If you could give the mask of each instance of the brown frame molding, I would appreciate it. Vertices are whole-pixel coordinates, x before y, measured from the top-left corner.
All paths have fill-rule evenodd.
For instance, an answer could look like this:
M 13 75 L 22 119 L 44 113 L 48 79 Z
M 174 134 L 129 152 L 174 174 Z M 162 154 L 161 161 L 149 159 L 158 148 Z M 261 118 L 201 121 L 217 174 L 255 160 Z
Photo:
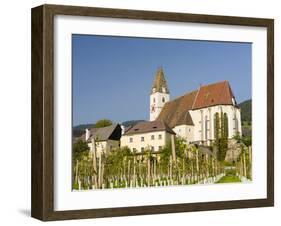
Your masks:
M 269 19 L 238 17 L 177 13 L 145 11 L 118 9 L 69 6 L 55 5 L 43 5 L 32 9 L 32 109 L 32 150 L 31 213 L 32 217 L 45 221 L 57 220 L 108 217 L 151 214 L 157 214 L 181 212 L 211 210 L 229 209 L 274 206 L 274 19 Z M 216 24 L 250 26 L 263 27 L 267 28 L 267 141 L 267 199 L 261 199 L 196 203 L 187 203 L 163 205 L 96 209 L 86 210 L 54 211 L 54 202 L 53 179 L 54 175 L 53 166 L 53 113 L 54 109 L 53 102 L 53 94 L 54 90 L 53 85 L 53 39 L 54 15 L 92 16 L 102 17 L 134 19 L 149 20 L 203 23 Z

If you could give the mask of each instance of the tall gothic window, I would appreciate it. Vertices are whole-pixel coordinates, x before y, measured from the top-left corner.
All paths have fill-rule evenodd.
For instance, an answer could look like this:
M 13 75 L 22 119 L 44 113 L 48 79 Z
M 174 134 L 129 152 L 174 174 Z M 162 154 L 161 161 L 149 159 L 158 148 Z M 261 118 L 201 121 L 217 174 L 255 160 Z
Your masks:
M 205 138 L 207 141 L 208 137 L 208 118 L 209 117 L 205 116 Z
M 228 138 L 229 132 L 228 120 L 228 116 L 227 113 L 223 113 L 219 114 L 220 113 L 215 113 L 214 118 L 214 135 L 215 139 L 219 138 L 224 137 Z
M 215 139 L 219 138 L 219 131 L 220 127 L 219 118 L 219 114 L 217 111 L 214 115 L 214 137 Z
M 228 132 L 228 127 L 229 129 L 228 124 L 228 117 L 227 113 L 225 113 L 223 114 L 224 118 L 223 116 L 223 122 L 224 136 L 228 138 L 229 133 Z

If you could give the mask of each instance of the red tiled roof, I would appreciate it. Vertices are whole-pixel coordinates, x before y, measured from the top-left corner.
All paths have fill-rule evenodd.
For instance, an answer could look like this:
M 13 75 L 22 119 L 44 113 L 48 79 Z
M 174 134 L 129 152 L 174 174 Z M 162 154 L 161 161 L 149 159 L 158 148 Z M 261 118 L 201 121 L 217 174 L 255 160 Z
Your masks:
M 194 102 L 192 109 L 196 109 L 213 106 L 216 105 L 233 105 L 232 100 L 234 97 L 228 81 L 222 81 L 224 82 L 220 82 L 200 87 L 200 88 Z
M 191 117 L 189 113 L 189 110 L 191 110 L 197 93 L 197 91 L 193 91 L 183 96 L 177 98 L 171 101 L 166 103 L 163 108 L 156 120 L 160 120 L 164 121 L 172 128 L 178 125 L 183 125 L 181 124 L 190 125 L 194 125 Z
M 217 105 L 233 105 L 232 100 L 234 97 L 228 81 L 223 81 L 217 83 L 209 84 L 211 85 L 202 86 L 197 90 L 193 91 L 166 103 L 163 108 L 156 120 L 164 121 L 172 128 L 178 125 L 194 125 L 191 117 L 188 110 L 194 110 L 198 109 L 212 106 Z

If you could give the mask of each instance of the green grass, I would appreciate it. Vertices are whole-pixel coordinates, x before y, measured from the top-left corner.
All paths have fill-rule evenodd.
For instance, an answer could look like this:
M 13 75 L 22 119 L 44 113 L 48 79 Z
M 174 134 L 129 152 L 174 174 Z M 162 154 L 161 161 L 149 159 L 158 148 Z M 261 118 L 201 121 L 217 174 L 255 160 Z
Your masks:
M 241 182 L 241 180 L 236 176 L 231 175 L 227 175 L 223 177 L 216 183 L 230 183 Z
M 237 175 L 236 177 L 236 171 L 233 169 L 229 169 L 227 170 L 226 171 L 226 175 L 223 177 L 217 182 L 215 183 L 232 183 L 241 182 L 241 181 Z

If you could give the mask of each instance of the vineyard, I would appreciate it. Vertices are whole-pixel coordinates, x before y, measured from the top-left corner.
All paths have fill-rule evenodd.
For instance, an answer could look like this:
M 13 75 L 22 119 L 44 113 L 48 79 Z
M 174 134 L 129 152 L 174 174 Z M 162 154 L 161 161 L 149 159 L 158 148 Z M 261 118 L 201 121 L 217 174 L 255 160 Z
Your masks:
M 177 138 L 173 145 L 169 144 L 160 152 L 155 153 L 148 148 L 142 153 L 133 152 L 127 148 L 119 148 L 106 153 L 102 152 L 98 153 L 95 148 L 95 144 L 94 140 L 92 141 L 93 147 L 90 151 L 86 143 L 80 141 L 74 145 L 73 164 L 73 189 L 78 190 L 101 189 L 124 188 L 132 188 L 156 186 L 190 185 L 193 184 L 211 184 L 216 183 L 248 181 L 252 179 L 251 166 L 252 158 L 251 147 L 241 143 L 241 149 L 239 157 L 236 162 L 231 163 L 218 160 L 218 156 L 222 155 L 212 147 L 206 148 L 191 144 L 186 144 L 183 139 Z

